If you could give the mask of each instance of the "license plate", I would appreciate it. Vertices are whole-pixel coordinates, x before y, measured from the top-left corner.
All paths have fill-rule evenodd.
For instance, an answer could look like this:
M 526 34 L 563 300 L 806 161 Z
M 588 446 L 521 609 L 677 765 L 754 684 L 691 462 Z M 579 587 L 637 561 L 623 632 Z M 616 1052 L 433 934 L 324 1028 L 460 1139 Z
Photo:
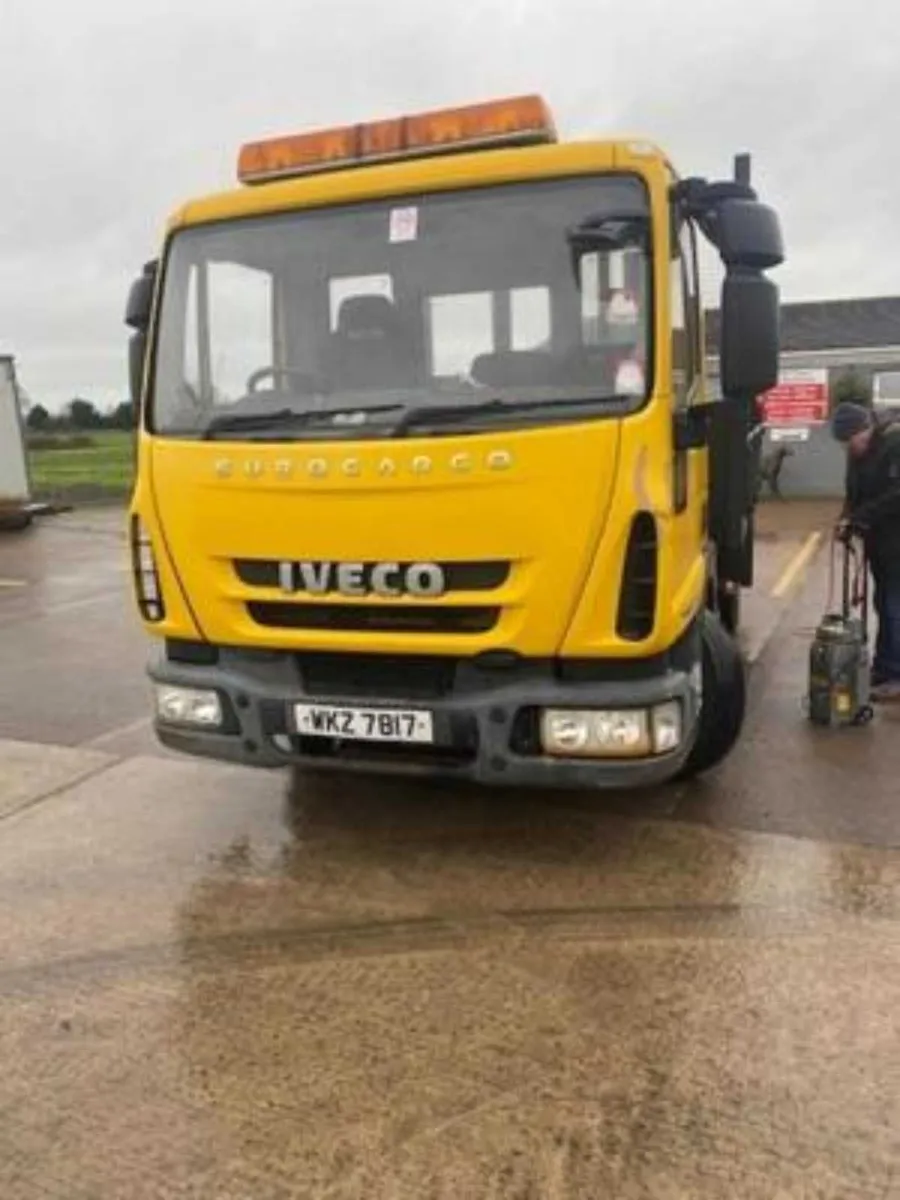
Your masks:
M 294 710 L 296 732 L 302 736 L 335 738 L 363 741 L 429 744 L 434 742 L 432 713 L 423 710 L 373 709 L 315 704 L 295 704 Z

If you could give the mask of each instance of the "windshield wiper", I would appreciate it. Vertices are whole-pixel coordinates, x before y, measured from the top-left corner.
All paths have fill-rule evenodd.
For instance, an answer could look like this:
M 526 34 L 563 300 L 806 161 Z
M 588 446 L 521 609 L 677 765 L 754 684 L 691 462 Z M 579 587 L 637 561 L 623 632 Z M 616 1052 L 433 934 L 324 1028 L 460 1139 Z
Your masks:
M 266 431 L 281 427 L 286 430 L 318 424 L 339 424 L 344 428 L 356 425 L 365 425 L 367 414 L 401 410 L 406 406 L 398 402 L 376 406 L 351 406 L 335 409 L 313 409 L 297 410 L 285 408 L 265 413 L 226 413 L 212 418 L 202 432 L 203 439 L 208 441 L 220 433 Z M 360 417 L 355 421 L 340 422 L 340 417 Z
M 410 431 L 420 426 L 427 427 L 432 424 L 465 423 L 470 419 L 494 415 L 525 412 L 547 408 L 564 409 L 575 407 L 607 406 L 627 403 L 637 398 L 624 395 L 608 395 L 595 397 L 559 398 L 535 400 L 508 400 L 496 398 L 474 405 L 436 406 L 423 405 L 409 408 L 390 430 L 389 436 L 394 438 L 406 436 Z
M 335 425 L 343 429 L 366 425 L 368 414 L 402 411 L 402 415 L 396 423 L 385 431 L 389 438 L 403 437 L 419 426 L 465 423 L 471 419 L 533 411 L 549 408 L 562 409 L 616 405 L 630 402 L 634 398 L 624 395 L 607 395 L 594 397 L 559 398 L 535 400 L 509 400 L 498 397 L 477 404 L 435 405 L 418 405 L 410 407 L 400 402 L 366 407 L 350 406 L 334 409 L 315 409 L 297 410 L 285 408 L 265 413 L 225 413 L 212 418 L 201 434 L 203 440 L 212 440 L 219 434 L 265 432 L 281 429 L 285 431 L 319 425 Z

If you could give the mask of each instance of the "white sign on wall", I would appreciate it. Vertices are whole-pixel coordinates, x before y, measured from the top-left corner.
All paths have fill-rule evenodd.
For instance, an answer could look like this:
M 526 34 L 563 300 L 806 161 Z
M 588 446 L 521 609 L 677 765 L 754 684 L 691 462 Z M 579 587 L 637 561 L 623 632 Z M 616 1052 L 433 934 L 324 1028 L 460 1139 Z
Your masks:
M 789 427 L 787 428 L 771 428 L 769 431 L 769 437 L 772 443 L 801 443 L 809 441 L 810 431 L 809 427 Z

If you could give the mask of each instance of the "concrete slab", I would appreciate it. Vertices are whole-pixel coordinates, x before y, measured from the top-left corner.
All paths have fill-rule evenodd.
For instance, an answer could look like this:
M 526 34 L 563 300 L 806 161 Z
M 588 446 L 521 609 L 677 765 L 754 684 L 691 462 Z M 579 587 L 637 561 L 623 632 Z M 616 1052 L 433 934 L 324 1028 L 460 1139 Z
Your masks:
M 0 818 L 7 817 L 65 788 L 102 771 L 115 761 L 112 756 L 98 752 L 6 740 L 0 740 Z
M 189 763 L 142 759 L 118 764 L 6 823 L 0 841 L 0 1095 L 4 1111 L 0 1188 L 5 1200 L 29 1200 L 36 1195 L 194 1198 L 200 1196 L 380 1198 L 616 1195 L 760 1198 L 800 1194 L 811 1179 L 820 1198 L 885 1196 L 900 1163 L 894 1071 L 900 978 L 898 859 L 884 851 L 638 820 L 548 797 L 499 797 L 412 785 L 312 780 L 288 796 L 281 777 Z
M 147 715 L 140 716 L 121 725 L 106 729 L 95 737 L 83 743 L 85 748 L 96 749 L 122 758 L 139 757 L 155 757 L 164 758 L 174 761 L 184 761 L 184 756 L 161 745 L 153 731 L 152 718 L 147 711 Z M 148 693 L 145 697 L 145 711 L 149 710 L 151 698 Z
M 24 586 L 0 590 L 0 736 L 76 746 L 148 713 L 149 690 L 143 675 L 148 643 L 137 619 L 130 592 L 124 515 L 119 508 L 55 518 L 39 525 L 27 537 L 0 542 L 0 576 L 20 579 Z
M 100 595 L 73 602 L 74 606 L 28 615 L 5 626 L 0 622 L 0 673 L 4 682 L 0 692 L 0 736 L 76 746 L 114 728 L 148 715 L 151 692 L 144 671 L 149 647 L 132 611 L 124 578 Z

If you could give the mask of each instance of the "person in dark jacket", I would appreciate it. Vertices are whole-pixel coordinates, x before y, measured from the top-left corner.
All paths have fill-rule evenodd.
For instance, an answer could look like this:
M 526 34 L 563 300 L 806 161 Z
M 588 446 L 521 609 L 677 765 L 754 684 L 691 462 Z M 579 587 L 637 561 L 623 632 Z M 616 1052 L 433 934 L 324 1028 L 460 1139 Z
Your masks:
M 900 421 L 881 419 L 863 405 L 845 402 L 837 406 L 832 418 L 832 434 L 847 450 L 846 498 L 841 524 L 841 533 L 857 533 L 863 538 L 874 585 L 874 605 L 878 623 L 873 670 L 873 700 L 900 700 Z

